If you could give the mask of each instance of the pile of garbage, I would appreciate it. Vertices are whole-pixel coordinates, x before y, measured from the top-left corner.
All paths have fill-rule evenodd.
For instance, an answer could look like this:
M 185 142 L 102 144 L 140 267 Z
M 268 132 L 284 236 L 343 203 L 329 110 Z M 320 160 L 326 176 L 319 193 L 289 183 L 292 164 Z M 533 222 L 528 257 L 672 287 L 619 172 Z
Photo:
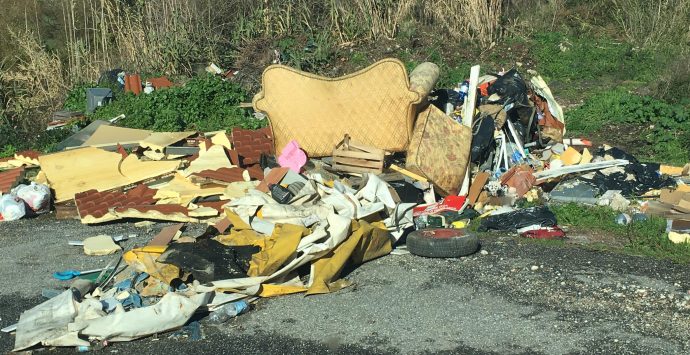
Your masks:
M 74 280 L 70 287 L 22 314 L 17 325 L 3 329 L 16 332 L 15 351 L 38 345 L 94 348 L 111 342 L 126 341 L 181 328 L 198 335 L 199 322 L 188 322 L 196 312 L 212 312 L 211 321 L 222 322 L 245 311 L 257 298 L 299 293 L 310 295 L 334 292 L 352 284 L 339 276 L 342 270 L 388 254 L 405 242 L 410 253 L 430 257 L 459 257 L 477 252 L 480 243 L 471 225 L 482 231 L 511 231 L 530 238 L 565 238 L 565 233 L 546 203 L 565 202 L 607 206 L 628 214 L 642 213 L 666 217 L 675 242 L 690 240 L 690 168 L 642 163 L 617 147 L 595 147 L 587 139 L 567 138 L 564 114 L 544 80 L 534 73 L 528 82 L 516 70 L 480 76 L 479 65 L 472 68 L 469 79 L 452 89 L 434 89 L 440 73 L 434 63 L 423 63 L 408 76 L 404 64 L 390 58 L 340 79 L 323 78 L 280 65 L 268 66 L 263 75 L 263 90 L 254 97 L 253 108 L 268 119 L 271 126 L 257 130 L 236 129 L 213 132 L 158 132 L 120 127 L 113 122 L 95 121 L 58 145 L 59 153 L 22 152 L 0 162 L 0 220 L 9 221 L 54 210 L 57 219 L 78 219 L 86 225 L 123 220 L 146 224 L 155 221 L 180 222 L 162 229 L 149 243 L 123 252 L 117 242 L 124 238 L 99 236 L 82 241 L 86 255 L 119 254 L 118 260 L 99 270 L 56 272 L 55 278 Z M 207 223 L 207 231 L 197 236 L 182 235 L 186 223 Z M 517 208 L 525 199 L 536 207 Z M 97 277 L 75 278 L 83 273 Z

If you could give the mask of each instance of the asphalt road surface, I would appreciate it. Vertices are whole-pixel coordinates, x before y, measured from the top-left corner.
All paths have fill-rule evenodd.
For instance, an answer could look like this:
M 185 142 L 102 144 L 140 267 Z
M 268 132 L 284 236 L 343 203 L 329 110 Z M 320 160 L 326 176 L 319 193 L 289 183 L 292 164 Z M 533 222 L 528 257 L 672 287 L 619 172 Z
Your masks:
M 355 285 L 335 293 L 308 297 L 293 295 L 261 300 L 247 313 L 220 326 L 201 321 L 202 339 L 194 341 L 186 335 L 161 334 L 127 343 L 112 344 L 99 352 L 137 354 L 189 354 L 193 353 L 236 354 L 310 354 L 333 353 L 362 354 L 417 354 L 421 353 L 464 354 L 690 354 L 690 267 L 665 261 L 589 250 L 573 246 L 553 246 L 531 242 L 507 235 L 481 237 L 482 252 L 461 259 L 428 259 L 409 255 L 390 255 L 360 266 L 346 275 Z M 144 244 L 166 224 L 157 224 L 148 230 L 135 227 L 133 223 L 120 223 L 97 226 L 84 226 L 78 220 L 59 221 L 48 215 L 40 218 L 0 224 L 0 327 L 17 322 L 21 312 L 43 301 L 40 290 L 58 288 L 65 285 L 51 278 L 52 272 L 66 268 L 83 269 L 103 267 L 110 257 L 85 256 L 79 247 L 69 246 L 66 242 L 100 234 L 138 234 L 136 238 L 121 244 L 126 248 Z M 14 343 L 14 335 L 1 333 L 0 352 L 10 352 Z M 46 353 L 75 353 L 73 348 L 49 349 Z M 185 234 L 200 234 L 204 226 L 191 226 Z

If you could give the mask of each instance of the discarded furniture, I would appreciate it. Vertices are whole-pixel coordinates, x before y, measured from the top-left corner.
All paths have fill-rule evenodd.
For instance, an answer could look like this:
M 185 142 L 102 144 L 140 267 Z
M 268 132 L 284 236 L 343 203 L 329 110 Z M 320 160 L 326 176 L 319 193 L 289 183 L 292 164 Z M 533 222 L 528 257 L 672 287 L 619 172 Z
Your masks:
M 355 141 L 387 151 L 398 152 L 406 150 L 411 137 L 416 111 L 415 105 L 422 101 L 419 93 L 411 90 L 407 73 L 404 64 L 396 59 L 384 59 L 358 72 L 338 78 L 326 78 L 280 65 L 271 65 L 264 72 L 262 78 L 262 91 L 253 98 L 254 108 L 267 114 L 275 140 L 276 154 L 292 140 L 296 140 L 304 151 L 311 157 L 322 157 L 330 155 L 334 146 L 348 133 Z
M 346 134 L 343 140 L 337 145 L 333 151 L 333 169 L 341 171 L 359 173 L 370 173 L 379 174 L 382 172 L 385 153 L 383 150 L 363 145 L 355 142 L 351 140 L 349 135 Z

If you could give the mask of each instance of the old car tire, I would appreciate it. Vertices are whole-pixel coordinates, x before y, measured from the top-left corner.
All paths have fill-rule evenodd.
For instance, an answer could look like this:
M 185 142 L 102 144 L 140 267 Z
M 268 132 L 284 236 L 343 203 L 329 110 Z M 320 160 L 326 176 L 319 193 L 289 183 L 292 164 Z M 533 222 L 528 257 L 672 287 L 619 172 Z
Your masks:
M 465 256 L 475 253 L 479 247 L 479 241 L 477 236 L 463 229 L 432 228 L 419 230 L 410 233 L 407 237 L 407 247 L 410 252 L 415 255 L 427 257 L 442 258 L 449 258 Z

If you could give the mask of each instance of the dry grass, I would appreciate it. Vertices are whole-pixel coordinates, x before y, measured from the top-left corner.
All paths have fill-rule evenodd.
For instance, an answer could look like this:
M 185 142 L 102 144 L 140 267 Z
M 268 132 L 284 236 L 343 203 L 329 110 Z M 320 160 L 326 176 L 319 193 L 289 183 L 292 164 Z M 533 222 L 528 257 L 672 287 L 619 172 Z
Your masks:
M 44 112 L 52 112 L 61 105 L 64 94 L 69 87 L 63 80 L 63 69 L 61 59 L 54 53 L 47 52 L 39 43 L 36 36 L 26 32 L 19 34 L 10 31 L 13 41 L 18 45 L 15 49 L 18 53 L 16 66 L 14 70 L 7 70 L 0 73 L 0 80 L 3 88 L 4 116 L 12 121 L 12 125 L 20 128 L 24 131 L 30 131 L 43 127 L 47 118 Z M 17 118 L 32 118 L 30 119 L 15 119 Z
M 661 45 L 675 44 L 687 47 L 690 42 L 690 0 L 612 0 L 615 19 L 623 30 L 628 40 L 642 47 L 655 48 Z
M 41 2 L 35 0 L 15 3 L 14 27 L 23 27 L 13 39 L 17 46 L 13 62 L 1 78 L 4 94 L 4 114 L 26 125 L 43 126 L 36 120 L 47 120 L 51 112 L 57 109 L 67 90 L 77 84 L 95 82 L 103 71 L 118 67 L 137 72 L 172 75 L 192 73 L 194 65 L 200 62 L 217 61 L 231 43 L 242 45 L 242 41 L 304 34 L 333 42 L 359 42 L 399 36 L 401 24 L 432 26 L 455 40 L 469 40 L 487 46 L 496 41 L 500 33 L 503 6 L 501 0 L 259 0 L 157 0 L 135 1 L 107 0 L 60 0 Z M 56 24 L 49 33 L 37 19 L 39 13 L 51 13 Z M 51 48 L 42 46 L 50 39 L 60 44 Z M 23 12 L 23 26 L 17 25 L 17 15 Z M 28 113 L 41 118 L 25 118 Z M 9 5 L 13 0 L 0 0 Z

